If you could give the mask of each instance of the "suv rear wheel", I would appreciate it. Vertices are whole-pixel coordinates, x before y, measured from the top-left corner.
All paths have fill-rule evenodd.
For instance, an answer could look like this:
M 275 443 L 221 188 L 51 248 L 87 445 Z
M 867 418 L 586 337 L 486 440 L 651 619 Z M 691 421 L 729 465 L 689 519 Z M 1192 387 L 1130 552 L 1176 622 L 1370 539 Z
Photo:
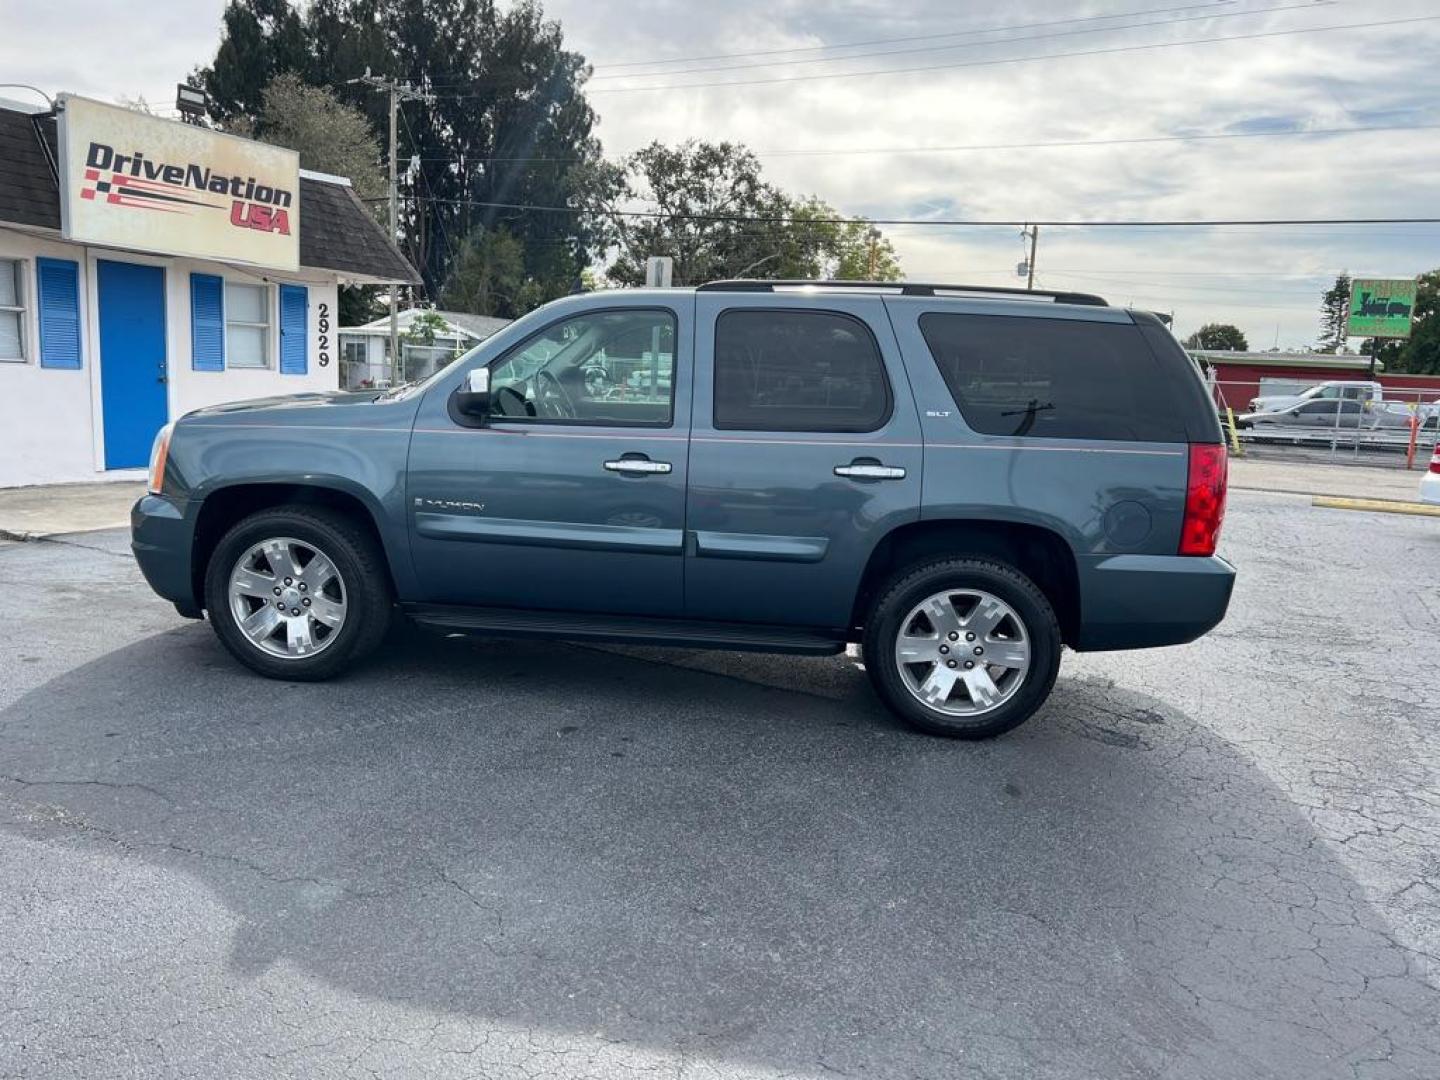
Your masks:
M 311 681 L 333 676 L 372 650 L 384 636 L 391 615 L 391 597 L 382 555 L 371 536 L 345 515 L 325 508 L 286 506 L 258 512 L 240 521 L 224 535 L 212 554 L 205 577 L 205 599 L 210 621 L 222 643 L 239 662 L 270 678 Z
M 899 571 L 881 591 L 865 624 L 864 664 L 880 697 L 906 724 L 928 733 L 970 739 L 990 737 L 1012 729 L 1033 714 L 1048 697 L 1057 674 L 1061 648 L 1060 630 L 1051 604 L 1030 579 L 1010 565 L 988 559 L 953 558 L 911 566 Z

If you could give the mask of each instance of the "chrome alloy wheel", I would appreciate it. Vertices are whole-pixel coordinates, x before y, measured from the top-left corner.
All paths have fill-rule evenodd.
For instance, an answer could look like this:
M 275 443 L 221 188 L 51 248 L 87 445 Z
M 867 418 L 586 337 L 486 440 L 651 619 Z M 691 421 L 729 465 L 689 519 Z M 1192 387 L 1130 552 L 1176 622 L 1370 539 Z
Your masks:
M 229 577 L 228 596 L 232 617 L 249 642 L 266 654 L 283 659 L 297 659 L 312 656 L 324 650 L 334 640 L 345 623 L 347 598 L 344 584 L 332 559 L 310 543 L 286 537 L 268 539 L 251 547 L 237 561 Z
M 953 589 L 937 593 L 917 604 L 901 622 L 894 649 L 894 659 L 906 689 L 924 705 L 950 715 L 972 718 L 989 713 L 1012 698 L 1023 682 L 1031 664 L 1031 644 L 1027 629 L 1014 608 L 990 593 L 976 589 Z

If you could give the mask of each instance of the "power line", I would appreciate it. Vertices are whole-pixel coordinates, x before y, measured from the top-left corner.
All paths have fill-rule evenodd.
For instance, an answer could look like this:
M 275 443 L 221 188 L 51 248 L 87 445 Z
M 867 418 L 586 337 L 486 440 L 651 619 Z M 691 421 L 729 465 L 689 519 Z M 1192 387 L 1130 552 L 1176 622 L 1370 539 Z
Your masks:
M 364 76 L 347 80 L 347 85 L 366 85 L 373 89 L 385 91 L 388 96 L 388 213 L 390 244 L 398 249 L 397 115 L 400 101 L 418 100 L 430 105 L 434 97 L 408 84 L 372 75 L 367 65 Z M 391 363 L 399 370 L 402 360 L 399 348 L 397 289 L 393 284 L 388 288 L 389 342 Z
M 864 71 L 811 74 L 748 80 L 734 80 L 639 87 L 601 87 L 588 92 L 595 94 L 633 93 L 706 88 L 768 85 L 828 79 L 844 79 L 1016 64 L 1058 59 L 1108 55 L 1247 40 L 1265 39 L 1302 34 L 1365 29 L 1415 24 L 1440 19 L 1440 14 L 1361 23 L 1299 28 L 1169 42 L 1152 43 L 1028 56 Z M 456 97 L 474 97 L 483 95 L 452 95 Z
M 1271 137 L 1326 136 L 1368 132 L 1384 132 L 1440 129 L 1440 124 L 1420 124 L 1256 132 L 1225 132 L 1167 136 L 1151 136 L 1088 140 L 1059 140 L 1022 143 L 967 144 L 933 147 L 885 147 L 785 150 L 755 152 L 758 157 L 835 156 L 855 154 L 918 154 L 1026 149 L 1042 149 L 1221 140 Z
M 452 265 L 456 259 L 456 254 L 444 225 L 443 215 L 435 214 L 434 219 Z M 419 141 L 408 118 L 402 110 L 398 110 L 398 114 L 409 136 L 412 146 L 419 146 Z M 417 168 L 417 173 L 433 199 L 435 193 L 425 173 L 423 168 Z M 438 302 L 438 297 L 432 295 L 431 302 Z
M 1063 25 L 1193 10 L 1204 6 L 1201 2 L 1172 7 L 1147 9 L 1104 15 L 1014 24 L 960 31 L 877 39 L 855 42 L 664 59 L 660 60 L 617 62 L 596 65 L 597 71 L 625 67 L 654 66 L 805 52 L 864 47 L 978 34 L 1002 32 L 1008 30 L 1038 28 L 1055 25 Z M 1221 6 L 1234 0 L 1219 0 L 1214 6 Z
M 682 75 L 784 66 L 825 64 L 907 54 L 981 48 L 1076 36 L 1169 26 L 1190 22 L 1254 16 L 1302 9 L 1313 10 L 1318 6 L 1312 0 L 1259 9 L 1215 13 L 1211 12 L 1177 18 L 1098 27 L 1088 27 L 985 41 L 881 50 L 844 56 L 788 61 L 775 61 L 682 69 L 671 71 L 593 76 L 591 82 L 625 79 L 676 77 Z
M 1278 137 L 1322 137 L 1381 132 L 1440 130 L 1440 124 L 1413 124 L 1263 131 L 1192 133 L 1187 135 L 1143 136 L 1085 140 L 1066 140 L 934 146 L 838 148 L 774 150 L 751 150 L 757 158 L 812 157 L 886 154 L 900 155 L 1010 150 L 1076 148 L 1096 146 L 1135 145 Z M 422 161 L 458 164 L 506 163 L 533 164 L 567 164 L 590 160 L 582 157 L 505 157 L 471 158 L 425 157 Z M 623 158 L 634 150 L 617 155 Z
M 1012 227 L 1030 225 L 1053 227 L 1082 227 L 1179 228 L 1368 225 L 1411 224 L 1440 224 L 1440 217 L 1305 218 L 1276 219 L 1144 220 L 1109 219 L 1084 221 L 1053 219 L 928 219 L 817 217 L 798 218 L 778 216 L 718 215 L 615 210 L 602 208 L 560 207 L 534 204 L 455 199 L 432 199 L 428 201 L 458 205 L 527 211 L 669 220 L 800 225 L 847 225 Z

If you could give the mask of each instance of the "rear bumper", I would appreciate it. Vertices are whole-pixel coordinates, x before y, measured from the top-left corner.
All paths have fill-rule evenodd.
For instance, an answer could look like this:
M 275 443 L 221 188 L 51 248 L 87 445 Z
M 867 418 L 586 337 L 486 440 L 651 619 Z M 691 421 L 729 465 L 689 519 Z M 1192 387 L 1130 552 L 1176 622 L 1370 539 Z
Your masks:
M 1226 614 L 1234 583 L 1235 569 L 1223 558 L 1126 554 L 1083 559 L 1079 568 L 1081 627 L 1075 647 L 1081 651 L 1131 649 L 1180 644 L 1195 640 L 1218 624 Z
M 198 614 L 200 605 L 191 581 L 191 558 L 194 524 L 185 501 L 147 494 L 137 501 L 131 512 L 132 551 L 146 581 L 159 596 L 174 603 L 183 614 Z

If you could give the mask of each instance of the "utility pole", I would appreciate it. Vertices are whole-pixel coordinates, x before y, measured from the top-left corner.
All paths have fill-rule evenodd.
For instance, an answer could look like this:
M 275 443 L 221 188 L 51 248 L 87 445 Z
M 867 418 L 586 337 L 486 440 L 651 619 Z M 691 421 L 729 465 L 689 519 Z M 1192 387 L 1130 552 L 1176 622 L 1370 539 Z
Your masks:
M 403 83 L 371 75 L 368 66 L 364 76 L 348 80 L 348 84 L 362 84 L 388 92 L 388 211 L 390 241 L 398 247 L 397 109 L 400 101 L 417 100 L 432 104 L 434 96 L 417 89 L 408 82 Z M 398 319 L 396 287 L 393 283 L 389 289 L 389 337 L 392 366 L 392 382 L 403 382 L 403 369 L 399 348 Z
M 1028 238 L 1030 242 L 1029 255 L 1026 265 L 1027 281 L 1026 289 L 1033 292 L 1034 284 L 1036 255 L 1037 247 L 1039 226 L 1026 226 L 1021 233 L 1022 240 Z

